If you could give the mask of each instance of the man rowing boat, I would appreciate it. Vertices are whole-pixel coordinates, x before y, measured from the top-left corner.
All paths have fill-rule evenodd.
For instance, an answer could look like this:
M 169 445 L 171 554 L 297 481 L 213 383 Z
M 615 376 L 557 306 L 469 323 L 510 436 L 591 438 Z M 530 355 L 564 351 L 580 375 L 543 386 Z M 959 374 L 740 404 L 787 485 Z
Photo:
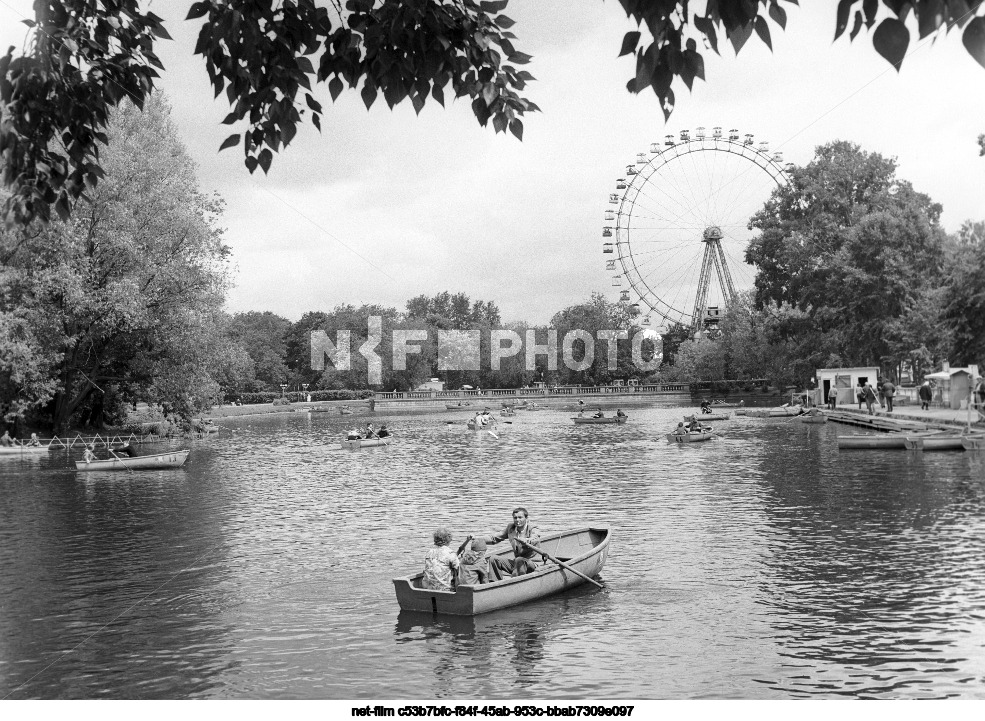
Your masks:
M 519 542 L 520 539 L 535 546 L 540 545 L 540 532 L 529 523 L 527 508 L 519 507 L 512 512 L 513 521 L 500 533 L 481 538 L 487 545 L 494 545 L 508 539 L 514 553 L 514 559 L 495 556 L 489 559 L 489 576 L 491 581 L 498 581 L 511 576 L 518 576 L 534 572 L 538 568 L 535 552 L 525 545 Z

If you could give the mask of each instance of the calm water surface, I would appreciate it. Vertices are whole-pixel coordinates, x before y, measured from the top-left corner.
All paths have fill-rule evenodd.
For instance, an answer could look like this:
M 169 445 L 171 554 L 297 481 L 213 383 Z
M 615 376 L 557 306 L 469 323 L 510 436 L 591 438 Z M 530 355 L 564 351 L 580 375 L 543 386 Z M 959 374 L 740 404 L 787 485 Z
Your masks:
M 227 421 L 237 432 L 194 443 L 187 467 L 175 471 L 76 474 L 65 451 L 34 460 L 0 459 L 0 698 L 305 698 L 348 699 L 942 697 L 985 698 L 985 452 L 838 451 L 835 438 L 846 426 L 808 426 L 795 421 L 738 418 L 714 424 L 723 436 L 705 444 L 671 445 L 661 436 L 682 416 L 678 408 L 631 409 L 627 426 L 574 426 L 563 412 L 520 413 L 498 436 L 464 430 L 464 415 L 452 412 L 391 416 L 400 437 L 389 447 L 340 452 L 336 438 L 353 417 L 307 414 Z M 550 599 L 472 619 L 443 619 L 398 612 L 391 579 L 418 569 L 435 525 L 448 525 L 459 543 L 467 533 L 500 531 L 521 503 L 542 532 L 604 522 L 613 528 L 612 551 L 604 570 L 605 592 L 584 587 Z

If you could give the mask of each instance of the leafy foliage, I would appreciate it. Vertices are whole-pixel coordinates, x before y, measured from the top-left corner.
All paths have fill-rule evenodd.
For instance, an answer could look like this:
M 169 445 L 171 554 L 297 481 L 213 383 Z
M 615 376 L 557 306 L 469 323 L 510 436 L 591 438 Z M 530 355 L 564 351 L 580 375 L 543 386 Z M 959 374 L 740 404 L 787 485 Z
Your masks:
M 270 170 L 274 154 L 291 142 L 306 114 L 319 130 L 325 110 L 312 93 L 313 84 L 325 83 L 333 100 L 345 89 L 358 90 L 368 109 L 382 95 L 389 108 L 408 100 L 419 114 L 430 98 L 444 106 L 447 89 L 457 98 L 468 97 L 479 124 L 523 138 L 523 114 L 540 108 L 519 94 L 534 77 L 522 68 L 532 58 L 515 48 L 514 21 L 503 13 L 508 0 L 358 0 L 333 0 L 331 11 L 312 0 L 200 0 L 191 4 L 187 18 L 202 22 L 195 50 L 203 58 L 217 96 L 224 92 L 231 108 L 224 124 L 245 123 L 246 128 L 227 137 L 219 149 L 242 146 L 247 170 Z M 12 193 L 5 203 L 5 224 L 25 226 L 35 218 L 47 223 L 53 212 L 67 220 L 77 200 L 96 187 L 104 172 L 99 157 L 111 109 L 126 97 L 140 108 L 152 90 L 161 64 L 155 52 L 156 39 L 169 37 L 156 14 L 141 11 L 138 0 L 37 0 L 32 41 L 25 56 L 16 56 L 12 47 L 0 61 L 0 100 L 4 119 L 0 126 L 0 152 L 4 157 L 3 183 Z M 798 0 L 708 0 L 700 13 L 683 0 L 619 0 L 624 10 L 642 29 L 625 34 L 619 55 L 635 55 L 636 71 L 626 88 L 634 94 L 652 88 L 667 118 L 676 104 L 673 83 L 678 77 L 690 90 L 695 79 L 705 79 L 703 48 L 718 53 L 720 36 L 729 42 L 737 54 L 753 35 L 772 49 L 771 26 L 786 29 L 786 6 Z M 835 39 L 847 31 L 853 40 L 865 25 L 877 52 L 898 68 L 911 44 L 911 25 L 921 38 L 963 27 L 962 42 L 972 57 L 985 66 L 985 18 L 978 14 L 983 0 L 839 0 Z M 876 23 L 882 9 L 894 14 Z M 646 45 L 643 28 L 653 40 Z
M 108 128 L 109 147 L 105 154 L 106 181 L 83 202 L 69 223 L 60 221 L 0 233 L 0 252 L 7 274 L 0 313 L 13 323 L 21 363 L 36 361 L 41 378 L 11 376 L 13 396 L 4 399 L 13 410 L 50 399 L 45 409 L 50 423 L 61 431 L 77 413 L 98 418 L 102 410 L 130 399 L 166 403 L 174 412 L 189 413 L 208 404 L 219 389 L 210 371 L 221 363 L 224 350 L 220 309 L 227 286 L 226 250 L 216 224 L 222 202 L 198 192 L 194 168 L 168 118 L 169 110 L 163 98 L 155 95 L 142 113 L 129 102 L 116 110 Z
M 751 223 L 762 232 L 748 247 L 745 259 L 759 268 L 755 284 L 757 307 L 789 305 L 808 314 L 819 331 L 839 330 L 842 354 L 849 363 L 876 363 L 891 354 L 885 335 L 887 322 L 903 316 L 923 287 L 939 278 L 944 234 L 938 223 L 941 206 L 895 177 L 896 161 L 862 151 L 857 145 L 839 141 L 817 148 L 814 160 L 805 167 L 792 169 L 789 186 L 779 188 Z
M 698 49 L 698 42 L 719 55 L 719 37 L 724 36 L 737 54 L 753 35 L 772 50 L 770 21 L 781 29 L 786 29 L 787 13 L 781 3 L 798 5 L 797 0 L 707 0 L 702 12 L 693 10 L 689 2 L 677 0 L 619 0 L 625 11 L 641 28 L 645 26 L 654 42 L 641 44 L 642 32 L 634 31 L 625 34 L 619 55 L 636 54 L 636 74 L 627 84 L 628 91 L 637 93 L 651 87 L 661 104 L 666 119 L 676 106 L 672 85 L 675 78 L 680 78 L 690 91 L 695 78 L 704 79 L 704 60 Z M 899 69 L 910 47 L 911 35 L 906 23 L 911 16 L 922 39 L 943 29 L 963 28 L 962 43 L 975 60 L 985 67 L 985 17 L 976 16 L 983 0 L 840 0 L 837 6 L 835 39 L 841 37 L 852 23 L 849 38 L 853 41 L 863 27 L 872 31 L 873 46 L 882 57 Z M 885 17 L 876 25 L 881 9 L 891 12 L 896 17 Z
M 518 94 L 534 76 L 518 67 L 532 58 L 513 47 L 512 19 L 502 13 L 507 0 L 348 0 L 345 10 L 335 2 L 335 18 L 313 0 L 294 0 L 278 3 L 249 0 L 203 0 L 192 4 L 187 18 L 203 20 L 195 51 L 202 56 L 217 96 L 225 91 L 231 110 L 224 123 L 246 122 L 246 132 L 233 134 L 223 142 L 219 150 L 242 143 L 249 172 L 270 170 L 273 154 L 291 142 L 305 113 L 320 130 L 323 108 L 311 93 L 312 82 L 326 83 L 334 101 L 345 86 L 358 87 L 368 109 L 381 93 L 390 107 L 408 99 L 419 114 L 429 96 L 443 106 L 445 89 L 472 98 L 472 109 L 480 124 L 523 138 L 522 115 L 539 108 Z M 0 150 L 5 158 L 4 185 L 14 191 L 5 207 L 7 225 L 25 225 L 36 217 L 48 222 L 52 205 L 63 220 L 70 215 L 73 203 L 102 177 L 98 148 L 107 141 L 105 130 L 111 110 L 124 98 L 142 107 L 162 66 L 154 51 L 155 37 L 169 37 L 156 14 L 141 12 L 138 0 L 39 0 L 35 5 L 34 37 L 28 55 L 15 58 L 12 47 L 0 62 L 0 93 L 5 121 L 0 129 Z

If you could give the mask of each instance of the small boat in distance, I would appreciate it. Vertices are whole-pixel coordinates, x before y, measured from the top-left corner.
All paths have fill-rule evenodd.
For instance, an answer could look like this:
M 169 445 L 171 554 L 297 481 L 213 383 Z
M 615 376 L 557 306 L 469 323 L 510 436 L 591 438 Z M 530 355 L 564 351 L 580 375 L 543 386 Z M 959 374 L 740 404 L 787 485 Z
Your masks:
M 520 604 L 578 586 L 585 582 L 584 578 L 561 566 L 548 561 L 535 572 L 486 584 L 458 586 L 453 592 L 421 588 L 422 573 L 393 579 L 398 603 L 401 610 L 465 616 L 480 614 Z M 588 577 L 593 578 L 600 572 L 606 559 L 611 535 L 609 528 L 592 526 L 543 536 L 538 547 Z M 512 549 L 507 545 L 505 549 L 489 556 L 512 556 Z
M 626 422 L 629 416 L 610 416 L 601 418 L 589 417 L 571 417 L 575 424 L 621 424 Z
M 50 448 L 46 445 L 35 446 L 16 444 L 9 446 L 0 446 L 0 456 L 30 455 L 34 454 L 47 452 Z
M 679 434 L 669 433 L 665 435 L 670 442 L 679 443 L 690 443 L 710 440 L 713 436 L 713 432 L 709 430 L 710 431 L 695 432 L 691 432 L 683 434 Z
M 370 438 L 347 440 L 340 441 L 340 448 L 344 450 L 352 450 L 365 447 L 386 446 L 391 444 L 392 436 L 387 436 L 383 438 Z
M 135 457 L 122 456 L 108 459 L 88 461 L 80 460 L 75 462 L 77 470 L 85 471 L 108 470 L 118 471 L 135 470 L 152 470 L 177 468 L 184 464 L 190 452 L 189 449 L 171 452 Z
M 699 414 L 685 415 L 684 420 L 688 422 L 693 421 L 696 417 L 700 421 L 709 421 L 729 420 L 731 414 L 727 413 L 697 413 Z

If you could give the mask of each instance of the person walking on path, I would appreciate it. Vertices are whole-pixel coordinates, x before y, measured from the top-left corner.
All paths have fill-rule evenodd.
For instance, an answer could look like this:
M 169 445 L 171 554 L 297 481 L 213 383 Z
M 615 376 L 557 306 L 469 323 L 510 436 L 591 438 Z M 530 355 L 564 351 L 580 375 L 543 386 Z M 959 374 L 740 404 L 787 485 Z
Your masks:
M 877 401 L 877 394 L 871 383 L 866 382 L 863 388 L 864 399 L 868 410 L 868 415 L 874 415 L 873 406 Z
M 929 410 L 929 405 L 933 397 L 933 392 L 930 386 L 930 381 L 924 381 L 919 390 L 918 395 L 921 402 L 921 410 Z
M 893 412 L 893 401 L 895 393 L 895 386 L 888 378 L 882 386 L 882 392 L 885 398 L 887 412 Z
M 883 388 L 884 383 L 882 377 L 877 377 L 875 388 L 879 405 L 881 409 L 885 409 L 885 398 Z
M 838 391 L 836 385 L 831 385 L 828 394 L 828 410 L 835 410 L 837 405 L 837 401 Z
M 859 410 L 861 410 L 865 401 L 865 395 L 863 385 L 861 381 L 859 381 L 856 390 L 856 396 Z

